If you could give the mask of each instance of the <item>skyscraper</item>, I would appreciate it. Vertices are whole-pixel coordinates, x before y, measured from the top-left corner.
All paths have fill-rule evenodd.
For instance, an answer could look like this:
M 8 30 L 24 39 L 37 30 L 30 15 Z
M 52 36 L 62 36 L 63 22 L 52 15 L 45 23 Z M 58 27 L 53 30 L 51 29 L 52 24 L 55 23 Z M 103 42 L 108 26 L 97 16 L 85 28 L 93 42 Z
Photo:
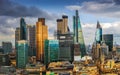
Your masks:
M 4 53 L 4 54 L 8 54 L 8 53 L 12 52 L 12 43 L 10 42 L 2 42 L 2 46 Z
M 21 18 L 20 21 L 20 40 L 27 40 L 27 31 L 26 24 L 24 18 Z
M 44 42 L 47 38 L 48 40 L 48 28 L 45 24 L 45 18 L 38 18 L 38 22 L 36 22 L 36 59 L 39 61 L 44 62 Z
M 36 56 L 36 51 L 35 40 L 36 38 L 35 37 L 35 33 L 36 29 L 35 31 L 35 26 L 32 26 L 28 27 L 28 39 L 29 37 L 28 41 L 29 47 L 29 51 L 28 51 L 30 56 Z
M 107 44 L 110 52 L 111 52 L 113 48 L 113 34 L 104 34 L 103 37 L 103 42 L 105 42 L 106 46 Z
M 69 33 L 65 34 L 59 34 L 59 40 L 58 38 L 59 42 L 59 50 L 60 48 L 59 53 L 59 60 L 64 60 L 72 62 L 73 60 L 74 54 L 73 53 L 73 49 L 71 47 L 73 43 L 73 34 Z
M 102 27 L 100 25 L 99 21 L 97 21 L 97 26 L 95 39 L 96 43 L 101 43 L 102 39 Z
M 64 15 L 63 14 L 62 19 L 57 19 L 57 34 L 64 34 L 68 33 L 68 16 Z
M 76 10 L 76 14 L 77 15 L 73 16 L 73 24 L 74 38 L 74 44 L 80 44 L 80 48 L 81 56 L 82 57 L 86 54 L 85 43 L 84 44 L 84 39 L 82 31 L 82 27 L 81 27 L 79 15 L 78 10 Z
M 73 56 L 72 52 L 73 54 L 72 50 L 74 49 L 71 49 L 71 45 L 73 44 L 73 34 L 71 34 L 68 26 L 68 16 L 64 15 L 63 14 L 62 19 L 57 19 L 57 38 L 59 41 L 59 50 L 60 48 L 59 53 L 59 60 L 63 60 L 70 61 L 72 62 L 73 60 Z
M 20 40 L 20 28 L 18 26 L 15 31 L 15 45 L 18 43 L 16 42 Z
M 47 63 L 58 61 L 58 58 L 59 54 L 58 56 L 59 50 L 59 41 L 57 40 L 45 40 L 44 55 L 45 53 L 44 58 L 44 62 L 47 66 L 49 64 Z
M 17 42 L 17 52 L 16 50 L 17 54 L 16 52 L 17 56 L 16 58 L 18 59 L 16 60 L 17 62 L 16 61 L 17 68 L 25 68 L 25 67 L 28 62 L 28 42 L 24 40 L 21 40 Z

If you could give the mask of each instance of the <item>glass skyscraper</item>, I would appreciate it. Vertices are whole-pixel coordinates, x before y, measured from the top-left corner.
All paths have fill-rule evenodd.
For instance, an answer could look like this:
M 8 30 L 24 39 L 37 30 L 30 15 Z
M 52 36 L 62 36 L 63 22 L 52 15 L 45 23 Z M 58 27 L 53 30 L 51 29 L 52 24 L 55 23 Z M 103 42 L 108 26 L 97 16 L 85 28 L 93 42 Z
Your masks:
M 47 66 L 48 64 L 48 63 L 56 61 L 58 61 L 58 57 L 59 49 L 59 41 L 57 40 L 45 40 L 44 54 L 44 62 Z
M 104 34 L 103 37 L 103 43 L 104 41 L 106 45 L 108 45 L 110 53 L 112 51 L 113 47 L 113 34 Z
M 20 40 L 27 40 L 27 29 L 26 24 L 24 18 L 21 18 L 20 21 Z
M 97 28 L 95 38 L 96 43 L 99 43 L 100 44 L 102 40 L 102 27 L 100 25 L 99 21 L 97 21 Z
M 82 27 L 81 27 L 79 15 L 78 10 L 76 10 L 76 14 L 77 15 L 73 16 L 73 24 L 74 38 L 74 44 L 79 44 L 80 46 L 81 57 L 84 57 L 82 56 L 86 55 L 86 50 L 85 46 L 84 39 L 82 31 Z
M 16 61 L 17 68 L 25 68 L 26 65 L 28 61 L 28 45 L 27 41 L 23 40 L 21 40 L 17 42 L 17 58 L 16 56 L 17 60 L 16 59 L 17 63 Z

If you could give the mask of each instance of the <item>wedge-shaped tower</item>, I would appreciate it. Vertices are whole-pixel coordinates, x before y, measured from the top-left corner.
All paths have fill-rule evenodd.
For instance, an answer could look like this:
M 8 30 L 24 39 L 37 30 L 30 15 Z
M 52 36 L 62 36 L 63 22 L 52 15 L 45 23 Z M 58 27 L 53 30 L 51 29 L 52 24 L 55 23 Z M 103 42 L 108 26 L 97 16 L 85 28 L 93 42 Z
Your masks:
M 77 15 L 73 16 L 73 24 L 74 38 L 74 44 L 79 44 L 80 46 L 80 54 L 82 58 L 85 54 L 86 56 L 86 50 L 85 46 L 84 39 L 82 31 L 82 29 L 79 16 L 78 10 L 76 10 L 76 14 Z

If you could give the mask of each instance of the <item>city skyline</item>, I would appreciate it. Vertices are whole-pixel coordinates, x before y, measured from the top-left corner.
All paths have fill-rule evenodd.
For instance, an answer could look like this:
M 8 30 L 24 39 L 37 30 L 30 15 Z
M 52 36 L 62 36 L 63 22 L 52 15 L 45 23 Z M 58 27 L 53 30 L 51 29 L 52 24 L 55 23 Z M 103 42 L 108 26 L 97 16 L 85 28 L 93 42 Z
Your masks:
M 21 17 L 25 17 L 25 20 L 27 24 L 35 25 L 37 21 L 37 18 L 41 17 L 45 17 L 47 19 L 46 24 L 46 25 L 50 25 L 48 26 L 49 30 L 49 38 L 53 38 L 53 33 L 57 25 L 56 20 L 57 18 L 61 18 L 61 15 L 67 15 L 69 20 L 68 23 L 69 23 L 68 26 L 69 26 L 71 31 L 73 31 L 72 24 L 72 17 L 74 14 L 73 8 L 74 9 L 79 9 L 79 14 L 84 35 L 85 40 L 85 44 L 93 44 L 96 28 L 97 21 L 98 19 L 103 29 L 103 35 L 104 33 L 109 34 L 120 34 L 119 26 L 120 22 L 119 13 L 119 0 L 105 0 L 107 1 L 101 0 L 96 0 L 98 1 L 93 0 L 89 1 L 90 0 L 71 0 L 73 1 L 66 0 L 62 0 L 59 2 L 53 0 L 51 2 L 46 0 L 35 0 L 37 1 L 31 0 L 27 0 L 23 2 L 23 0 L 17 1 L 19 0 L 1 0 L 0 3 L 0 22 L 1 20 L 0 29 L 0 46 L 2 41 L 12 41 L 10 42 L 14 43 L 15 36 L 14 31 L 15 33 L 15 28 L 19 26 L 20 25 L 20 21 L 19 23 Z M 116 42 L 119 41 L 118 39 Z M 55 5 L 55 1 L 56 3 Z

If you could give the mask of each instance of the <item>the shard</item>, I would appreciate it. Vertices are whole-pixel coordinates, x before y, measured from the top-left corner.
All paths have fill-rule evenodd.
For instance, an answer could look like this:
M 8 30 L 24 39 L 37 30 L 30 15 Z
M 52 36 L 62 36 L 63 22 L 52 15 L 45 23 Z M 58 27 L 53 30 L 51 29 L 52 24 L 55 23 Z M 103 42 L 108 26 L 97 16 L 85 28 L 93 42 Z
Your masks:
M 80 54 L 82 58 L 85 54 L 86 56 L 86 50 L 85 46 L 84 39 L 82 31 L 82 29 L 79 16 L 78 10 L 76 10 L 76 14 L 77 15 L 73 16 L 73 24 L 74 38 L 74 44 L 79 44 L 80 46 Z

